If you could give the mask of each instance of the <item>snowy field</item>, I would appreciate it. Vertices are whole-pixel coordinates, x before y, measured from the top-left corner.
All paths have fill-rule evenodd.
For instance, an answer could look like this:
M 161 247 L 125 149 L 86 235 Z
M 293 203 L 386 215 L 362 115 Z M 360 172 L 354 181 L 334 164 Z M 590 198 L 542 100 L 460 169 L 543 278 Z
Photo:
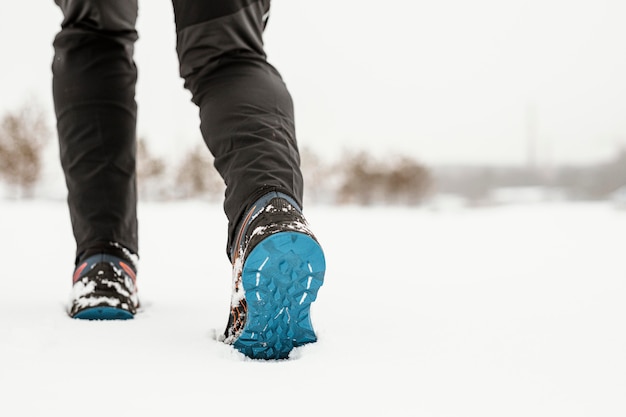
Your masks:
M 56 201 L 15 202 L 0 200 L 0 416 L 283 416 L 422 416 L 533 417 L 626 416 L 626 214 L 606 204 L 548 204 L 445 211 L 422 209 L 310 207 L 306 213 L 327 253 L 328 273 L 311 314 L 320 342 L 296 350 L 288 361 L 250 361 L 215 339 L 225 326 L 230 296 L 230 269 L 225 256 L 225 219 L 220 206 L 199 202 L 141 204 L 139 213 L 142 254 L 138 284 L 145 309 L 132 322 L 84 322 L 69 319 L 63 310 L 70 288 L 74 248 L 65 203 Z

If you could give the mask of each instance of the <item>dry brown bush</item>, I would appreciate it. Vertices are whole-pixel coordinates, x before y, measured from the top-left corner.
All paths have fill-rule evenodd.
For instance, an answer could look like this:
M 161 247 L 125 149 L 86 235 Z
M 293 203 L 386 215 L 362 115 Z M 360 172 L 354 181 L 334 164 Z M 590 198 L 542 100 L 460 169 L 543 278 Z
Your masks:
M 24 106 L 16 111 L 9 111 L 2 118 L 0 122 L 0 175 L 5 182 L 21 191 L 22 195 L 28 197 L 32 196 L 34 188 L 40 178 L 43 166 L 43 150 L 49 139 L 50 131 L 46 122 L 43 111 L 33 104 Z
M 223 197 L 224 185 L 221 178 L 213 166 L 212 158 L 208 150 L 203 145 L 198 145 L 186 154 L 181 162 L 177 171 L 175 190 L 176 196 L 180 198 L 194 198 L 203 197 L 213 200 Z
M 137 144 L 137 171 L 138 187 L 140 198 L 145 200 L 150 199 L 158 199 L 163 198 L 163 193 L 164 179 L 167 167 L 165 161 L 161 158 L 154 156 L 150 150 L 146 140 L 143 138 L 139 138 Z
M 422 164 L 406 156 L 398 157 L 387 157 L 382 161 L 376 160 L 369 154 L 365 152 L 361 152 L 354 154 L 349 154 L 343 157 L 339 165 L 338 171 L 342 172 L 342 180 L 337 192 L 339 202 L 345 204 L 358 204 L 363 205 L 384 204 L 417 205 L 423 201 L 431 192 L 433 180 L 429 170 Z

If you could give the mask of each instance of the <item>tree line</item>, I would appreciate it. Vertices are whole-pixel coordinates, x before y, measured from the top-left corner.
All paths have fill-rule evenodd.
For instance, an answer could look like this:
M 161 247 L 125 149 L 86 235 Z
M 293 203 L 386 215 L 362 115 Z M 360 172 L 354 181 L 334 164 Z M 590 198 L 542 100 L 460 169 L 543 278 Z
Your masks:
M 486 201 L 494 190 L 505 188 L 541 187 L 560 191 L 565 198 L 572 200 L 600 200 L 609 198 L 615 193 L 626 186 L 626 149 L 620 149 L 613 158 L 593 164 L 553 167 L 549 170 L 518 166 L 428 166 L 407 155 L 388 154 L 375 156 L 365 151 L 345 152 L 335 160 L 328 160 L 309 148 L 303 147 L 301 151 L 302 170 L 305 177 L 305 200 L 311 203 L 369 205 L 395 205 L 416 206 L 439 194 L 456 195 L 470 202 Z M 154 154 L 149 147 L 149 140 L 140 137 L 137 142 L 137 172 L 139 195 L 140 199 L 158 201 L 186 199 L 223 200 L 224 185 L 213 165 L 213 159 L 206 147 L 200 144 L 186 152 L 178 162 Z M 36 105 L 28 104 L 14 111 L 8 111 L 0 118 L 0 180 L 17 196 L 25 198 L 36 197 L 36 187 L 40 182 L 44 165 L 44 151 L 52 136 L 52 129 L 46 123 L 45 113 Z
M 432 190 L 432 178 L 427 167 L 407 157 L 391 157 L 376 159 L 364 152 L 345 154 L 337 161 L 326 161 L 310 149 L 304 147 L 301 151 L 302 170 L 305 177 L 305 198 L 310 202 L 368 205 L 377 204 L 398 204 L 413 205 L 421 203 Z M 198 145 L 184 154 L 180 162 L 172 161 L 154 154 L 149 147 L 149 139 L 137 138 L 137 173 L 139 197 L 144 200 L 155 200 L 200 199 L 221 201 L 224 194 L 224 185 L 213 165 L 213 159 L 205 145 Z M 45 122 L 45 113 L 35 105 L 29 104 L 17 110 L 5 113 L 0 122 L 0 180 L 13 190 L 14 194 L 26 198 L 35 197 L 36 187 L 41 179 L 44 162 L 44 150 L 50 141 L 52 130 Z

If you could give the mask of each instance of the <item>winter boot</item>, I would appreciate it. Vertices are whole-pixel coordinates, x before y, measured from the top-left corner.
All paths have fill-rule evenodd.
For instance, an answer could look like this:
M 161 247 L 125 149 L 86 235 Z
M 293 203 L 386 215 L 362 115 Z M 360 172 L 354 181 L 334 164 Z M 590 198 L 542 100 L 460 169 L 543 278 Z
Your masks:
M 110 254 L 95 254 L 80 262 L 74 273 L 73 280 L 74 281 L 68 313 L 72 318 L 92 320 L 116 320 L 133 319 L 139 305 L 136 287 L 136 270 L 132 262 Z
M 323 282 L 325 271 L 325 258 L 321 247 L 312 233 L 297 204 L 285 194 L 273 192 L 259 199 L 247 213 L 240 227 L 231 257 L 233 265 L 233 290 L 230 316 L 223 340 L 247 356 L 254 359 L 283 359 L 288 357 L 292 349 L 317 340 L 310 318 L 310 306 Z

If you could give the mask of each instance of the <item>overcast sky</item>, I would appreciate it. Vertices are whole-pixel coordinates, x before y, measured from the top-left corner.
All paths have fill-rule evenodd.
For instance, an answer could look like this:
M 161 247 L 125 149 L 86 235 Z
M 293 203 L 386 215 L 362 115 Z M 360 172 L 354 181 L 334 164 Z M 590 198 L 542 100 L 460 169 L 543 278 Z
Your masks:
M 265 40 L 269 59 L 281 72 L 295 99 L 299 142 L 333 158 L 347 149 L 365 149 L 385 155 L 403 152 L 430 164 L 459 162 L 524 163 L 528 157 L 529 124 L 537 134 L 536 157 L 540 163 L 586 162 L 610 157 L 626 140 L 626 0 L 389 0 L 384 2 L 369 0 L 275 0 Z M 200 142 L 197 112 L 178 75 L 173 18 L 170 0 L 140 0 L 139 39 L 136 50 L 139 79 L 137 99 L 140 108 L 139 131 L 156 154 L 179 154 Z M 50 63 L 52 59 L 52 41 L 62 17 L 53 0 L 22 0 L 15 2 L 0 1 L 0 48 L 3 64 L 0 70 L 0 111 L 18 107 L 30 97 L 36 99 L 52 114 Z

